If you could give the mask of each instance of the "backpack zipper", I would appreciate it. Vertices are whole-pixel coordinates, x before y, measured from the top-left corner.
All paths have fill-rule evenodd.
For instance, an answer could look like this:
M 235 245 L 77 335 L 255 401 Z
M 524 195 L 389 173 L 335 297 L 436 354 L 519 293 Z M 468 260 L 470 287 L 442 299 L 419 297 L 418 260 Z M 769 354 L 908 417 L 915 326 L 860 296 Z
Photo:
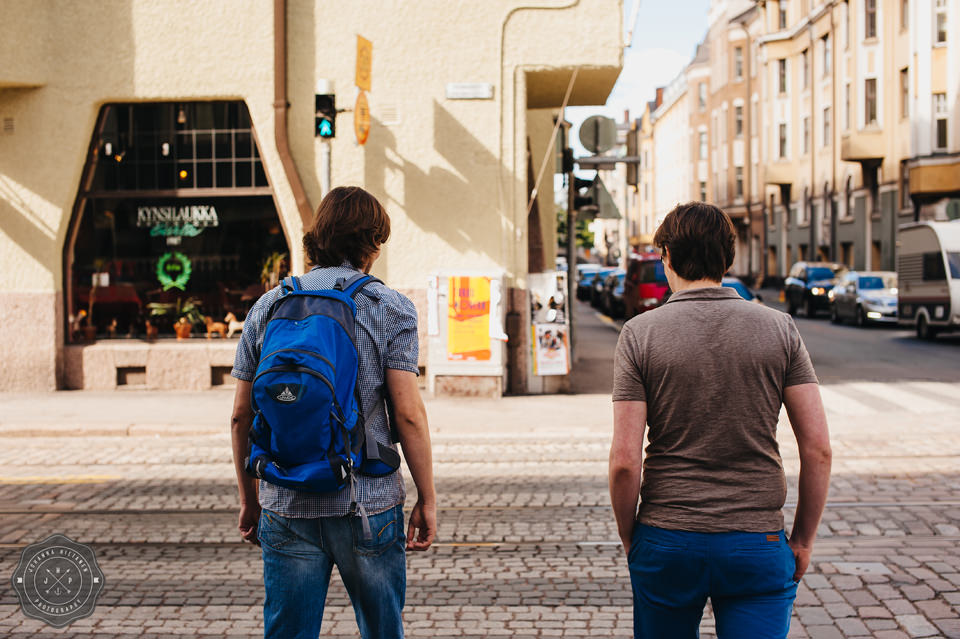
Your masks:
M 302 366 L 294 365 L 283 365 L 281 366 L 272 367 L 261 372 L 256 375 L 252 383 L 255 384 L 258 379 L 265 374 L 273 372 L 297 372 L 312 375 L 322 380 L 328 386 L 335 399 L 337 395 L 332 384 L 325 376 L 318 372 Z
M 329 359 L 317 353 L 303 349 L 291 348 L 284 348 L 276 350 L 261 358 L 262 361 L 276 354 L 283 352 L 296 352 L 306 354 L 319 359 L 327 364 L 333 370 L 334 374 L 336 371 L 335 367 Z

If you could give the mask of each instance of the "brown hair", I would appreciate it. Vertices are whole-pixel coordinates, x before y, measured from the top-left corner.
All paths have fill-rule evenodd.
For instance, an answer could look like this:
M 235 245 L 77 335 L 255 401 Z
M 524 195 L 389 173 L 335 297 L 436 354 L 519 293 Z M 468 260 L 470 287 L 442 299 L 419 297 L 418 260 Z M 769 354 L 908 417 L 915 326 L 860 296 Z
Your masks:
M 679 277 L 691 281 L 707 279 L 719 282 L 733 263 L 735 252 L 736 231 L 728 215 L 716 206 L 702 202 L 690 202 L 675 207 L 666 217 L 654 236 L 654 243 L 657 247 L 668 251 L 671 267 Z
M 304 234 L 303 245 L 310 263 L 319 266 L 340 266 L 345 260 L 359 268 L 390 237 L 390 220 L 384 208 L 375 197 L 360 187 L 335 187 L 324 197 L 319 206 L 312 227 Z

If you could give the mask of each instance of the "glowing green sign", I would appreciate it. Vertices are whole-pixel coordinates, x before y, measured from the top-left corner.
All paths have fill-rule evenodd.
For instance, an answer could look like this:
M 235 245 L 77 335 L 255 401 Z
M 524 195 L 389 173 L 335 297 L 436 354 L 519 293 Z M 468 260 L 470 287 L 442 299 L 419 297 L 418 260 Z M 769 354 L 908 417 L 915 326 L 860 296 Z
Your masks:
M 190 278 L 192 271 L 191 263 L 187 256 L 180 252 L 169 252 L 164 254 L 159 258 L 156 271 L 157 277 L 164 291 L 174 288 L 178 288 L 183 291 Z

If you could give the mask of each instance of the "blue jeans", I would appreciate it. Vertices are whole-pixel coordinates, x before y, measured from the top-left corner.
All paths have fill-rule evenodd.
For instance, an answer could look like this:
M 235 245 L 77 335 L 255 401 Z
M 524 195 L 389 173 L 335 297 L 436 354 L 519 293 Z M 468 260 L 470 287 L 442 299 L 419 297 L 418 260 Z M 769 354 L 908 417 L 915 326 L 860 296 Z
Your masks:
M 258 529 L 264 564 L 265 601 L 264 606 L 264 636 L 268 639 L 318 639 L 333 564 L 337 567 L 353 605 L 362 639 L 390 639 L 403 637 L 401 613 L 404 605 L 406 580 L 405 543 L 402 506 L 398 505 L 381 513 L 369 516 L 373 539 L 365 542 L 359 517 L 329 517 L 309 519 L 286 518 L 268 510 L 262 511 Z
M 699 626 L 707 597 L 711 598 L 718 638 L 782 639 L 787 636 L 797 585 L 793 580 L 795 559 L 783 531 L 767 533 L 730 532 L 726 533 L 703 533 L 669 530 L 638 524 L 634 528 L 628 559 L 634 598 L 634 636 L 638 639 L 691 639 L 699 637 Z

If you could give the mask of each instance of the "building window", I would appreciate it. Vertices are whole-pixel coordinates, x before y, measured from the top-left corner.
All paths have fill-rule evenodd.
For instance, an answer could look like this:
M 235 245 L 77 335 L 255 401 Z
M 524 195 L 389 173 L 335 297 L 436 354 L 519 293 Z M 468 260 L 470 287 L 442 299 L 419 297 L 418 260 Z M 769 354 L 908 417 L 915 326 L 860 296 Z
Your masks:
M 864 4 L 865 16 L 865 38 L 875 38 L 877 30 L 876 9 L 876 0 L 865 0 Z
M 933 106 L 935 126 L 935 149 L 941 151 L 947 149 L 948 139 L 948 134 L 947 121 L 948 113 L 946 95 L 945 93 L 933 93 Z
M 901 209 L 907 209 L 911 207 L 911 201 L 909 191 L 909 173 L 908 160 L 901 160 L 900 165 L 900 189 L 901 199 L 900 203 Z
M 864 125 L 868 126 L 877 122 L 877 94 L 876 79 L 872 79 L 865 80 L 865 92 L 864 96 L 865 116 Z
M 708 151 L 707 134 L 704 130 L 699 133 L 699 151 L 698 156 L 700 160 L 706 160 Z
M 935 20 L 936 24 L 935 35 L 935 42 L 939 44 L 947 42 L 947 4 L 946 0 L 936 0 L 936 13 Z
M 822 44 L 823 54 L 823 75 L 826 76 L 830 75 L 832 64 L 832 46 L 829 34 L 821 38 L 823 45 Z
M 802 146 L 802 150 L 803 154 L 809 153 L 810 127 L 810 117 L 804 117 L 802 121 L 802 133 L 803 137 Z
M 900 70 L 901 112 L 901 118 L 907 118 L 909 115 L 909 75 L 908 68 L 904 68 Z
M 831 107 L 828 106 L 823 109 L 823 146 L 825 147 L 830 145 L 832 137 L 832 120 L 831 122 L 832 114 Z
M 735 167 L 735 196 L 738 200 L 743 198 L 743 167 L 739 167 Z
M 907 30 L 909 27 L 909 0 L 901 0 L 900 5 L 900 14 L 901 30 Z
M 779 126 L 779 158 L 783 159 L 787 158 L 787 124 L 782 122 Z
M 698 106 L 700 111 L 704 111 L 706 109 L 707 99 L 707 87 L 705 82 L 701 82 L 698 86 Z
M 644 181 L 643 188 L 644 195 L 643 196 L 644 201 L 648 201 L 649 199 L 649 183 Z
M 779 94 L 787 94 L 787 60 L 783 58 L 778 60 L 778 76 Z
M 699 181 L 699 195 L 701 201 L 706 201 L 707 197 L 707 185 L 706 181 Z
M 780 0 L 778 4 L 778 27 L 781 31 L 787 28 L 787 0 Z
M 810 58 L 808 49 L 804 49 L 802 52 L 802 85 L 803 89 L 807 89 L 809 85 L 810 69 Z
M 242 101 L 111 103 L 101 108 L 92 141 L 92 180 L 81 189 L 76 234 L 67 243 L 67 276 L 64 283 L 68 315 L 84 317 L 99 338 L 141 338 L 157 330 L 161 339 L 190 324 L 196 336 L 206 315 L 220 323 L 229 312 L 241 320 L 257 298 L 290 270 L 289 250 L 265 174 L 247 107 Z M 76 340 L 75 326 L 66 334 L 70 341 Z
M 743 47 L 737 46 L 734 50 L 734 78 L 738 80 L 742 79 L 743 75 Z
M 739 105 L 734 106 L 735 116 L 735 138 L 741 138 L 743 133 L 743 106 Z
M 851 87 L 850 83 L 845 83 L 845 92 L 844 99 L 845 97 L 844 110 L 844 130 L 849 130 L 851 125 Z

